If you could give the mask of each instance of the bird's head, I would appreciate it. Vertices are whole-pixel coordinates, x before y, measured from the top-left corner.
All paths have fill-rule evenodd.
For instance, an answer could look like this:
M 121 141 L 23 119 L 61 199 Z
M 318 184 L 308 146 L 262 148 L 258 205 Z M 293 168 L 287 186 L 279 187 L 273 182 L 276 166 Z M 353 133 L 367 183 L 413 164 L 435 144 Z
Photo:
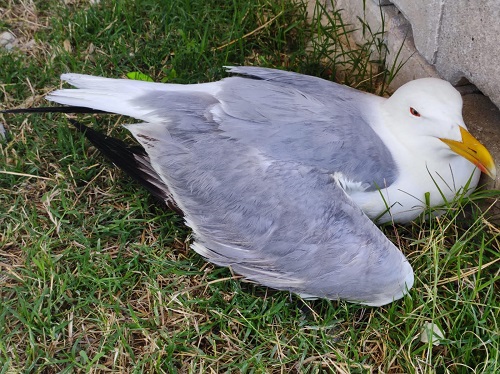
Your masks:
M 422 155 L 430 154 L 443 156 L 460 155 L 475 165 L 482 171 L 494 179 L 496 175 L 495 163 L 491 155 L 485 147 L 467 131 L 462 115 L 462 99 L 460 94 L 449 82 L 435 78 L 425 78 L 411 81 L 400 87 L 384 104 L 387 114 L 390 118 L 388 125 L 392 133 L 405 144 L 418 151 Z

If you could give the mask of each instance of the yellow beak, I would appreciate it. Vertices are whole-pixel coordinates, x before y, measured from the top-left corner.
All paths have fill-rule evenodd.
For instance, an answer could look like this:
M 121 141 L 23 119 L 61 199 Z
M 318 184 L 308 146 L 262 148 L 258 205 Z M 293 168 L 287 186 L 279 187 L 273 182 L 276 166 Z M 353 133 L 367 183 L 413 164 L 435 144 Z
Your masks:
M 488 150 L 464 128 L 460 126 L 460 130 L 462 138 L 462 142 L 440 138 L 439 139 L 449 146 L 451 150 L 465 158 L 478 167 L 483 172 L 493 179 L 496 179 L 496 169 L 494 161 Z

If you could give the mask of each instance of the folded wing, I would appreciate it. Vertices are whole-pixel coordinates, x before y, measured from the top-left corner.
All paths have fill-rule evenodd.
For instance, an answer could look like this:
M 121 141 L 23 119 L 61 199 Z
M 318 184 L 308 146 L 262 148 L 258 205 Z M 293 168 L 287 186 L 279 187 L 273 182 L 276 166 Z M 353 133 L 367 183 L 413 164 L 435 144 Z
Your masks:
M 193 249 L 214 263 L 232 268 L 249 279 L 271 287 L 310 296 L 353 301 L 369 305 L 383 305 L 401 297 L 413 285 L 413 272 L 405 257 L 378 229 L 348 197 L 332 178 L 332 172 L 350 173 L 371 186 L 374 179 L 391 177 L 390 173 L 377 171 L 376 162 L 361 169 L 362 157 L 345 144 L 347 137 L 338 131 L 351 131 L 353 111 L 332 110 L 312 87 L 301 91 L 292 85 L 266 78 L 258 80 L 237 77 L 210 84 L 189 86 L 164 85 L 71 75 L 65 77 L 82 90 L 59 90 L 50 96 L 51 100 L 65 104 L 83 106 L 132 116 L 148 122 L 126 126 L 144 148 L 151 167 L 164 185 L 165 190 L 183 212 L 188 226 L 192 227 L 194 238 Z M 376 157 L 387 157 L 383 146 L 372 141 Z M 364 118 L 358 116 L 359 124 L 356 131 L 372 131 Z M 347 158 L 330 155 L 335 147 L 351 152 Z M 336 122 L 340 122 L 340 130 L 333 132 Z M 336 85 L 329 89 L 335 94 Z

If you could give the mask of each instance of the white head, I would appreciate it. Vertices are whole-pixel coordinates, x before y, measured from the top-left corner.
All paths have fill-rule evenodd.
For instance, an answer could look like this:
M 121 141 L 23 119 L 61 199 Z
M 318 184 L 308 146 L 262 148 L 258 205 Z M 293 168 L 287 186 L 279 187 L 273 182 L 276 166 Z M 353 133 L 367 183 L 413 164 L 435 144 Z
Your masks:
M 460 94 L 449 82 L 435 78 L 424 78 L 409 82 L 402 86 L 388 99 L 383 104 L 386 115 L 386 125 L 395 137 L 408 148 L 410 152 L 417 152 L 422 158 L 431 155 L 445 158 L 460 155 L 479 167 L 484 172 L 494 178 L 496 173 L 494 162 L 491 156 L 484 146 L 477 141 L 466 129 L 462 116 L 462 99 Z

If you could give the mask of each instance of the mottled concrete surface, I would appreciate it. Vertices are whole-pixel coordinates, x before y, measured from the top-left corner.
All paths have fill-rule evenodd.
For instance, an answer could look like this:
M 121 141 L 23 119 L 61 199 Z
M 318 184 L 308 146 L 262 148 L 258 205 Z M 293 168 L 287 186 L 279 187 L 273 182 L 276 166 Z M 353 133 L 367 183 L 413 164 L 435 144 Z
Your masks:
M 495 181 L 483 174 L 480 180 L 480 184 L 484 189 L 493 190 L 499 190 L 500 188 L 500 127 L 500 111 L 486 96 L 476 93 L 463 95 L 464 105 L 463 114 L 464 120 L 470 131 L 474 136 L 486 146 L 494 158 L 496 163 L 498 174 Z M 493 223 L 500 224 L 500 201 L 488 200 L 481 203 L 482 210 L 489 209 L 488 214 Z M 490 208 L 493 203 L 494 205 Z

